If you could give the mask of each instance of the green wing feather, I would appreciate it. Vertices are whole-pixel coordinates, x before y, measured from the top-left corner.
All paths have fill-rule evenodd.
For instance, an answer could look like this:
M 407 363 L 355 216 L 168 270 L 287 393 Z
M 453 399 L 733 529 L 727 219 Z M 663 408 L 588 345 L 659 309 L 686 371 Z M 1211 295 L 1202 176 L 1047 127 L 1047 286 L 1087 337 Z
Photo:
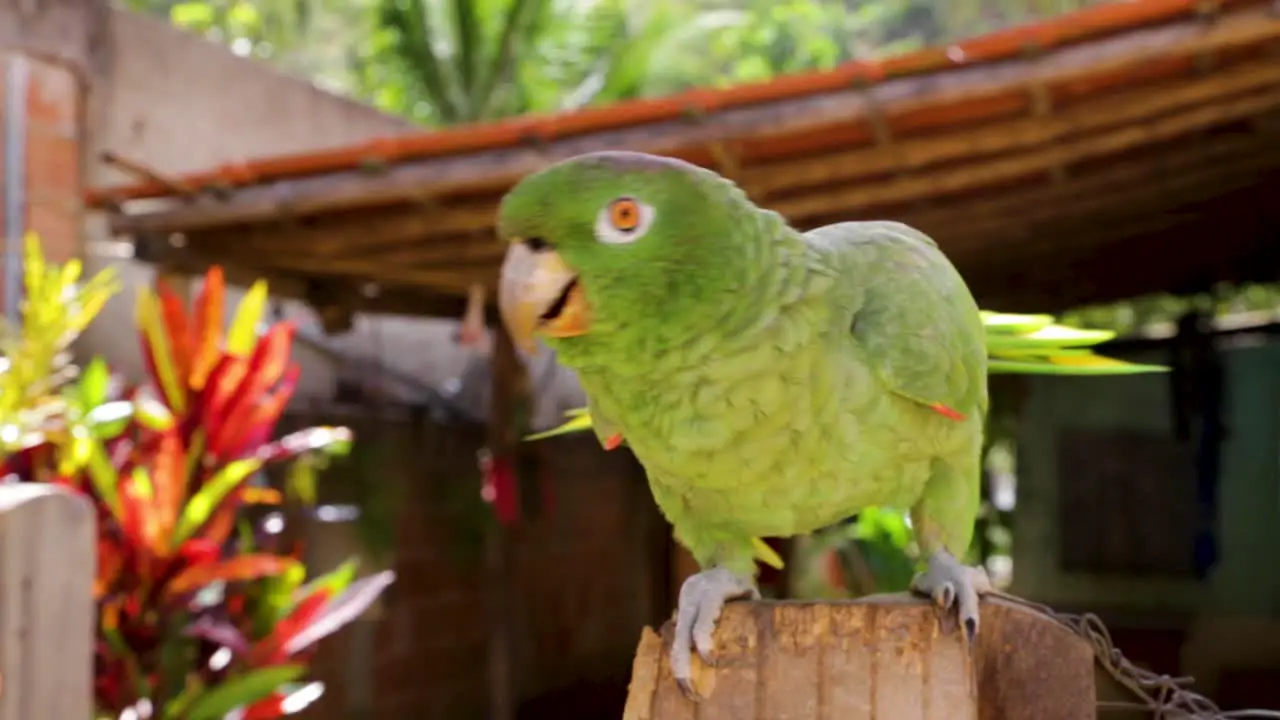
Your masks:
M 988 367 L 991 374 L 1098 375 L 1120 375 L 1165 372 L 1170 368 L 1160 365 L 1133 363 L 1097 354 L 1090 348 L 1114 338 L 1114 331 L 1075 328 L 1057 323 L 1055 316 L 1044 314 L 1026 315 L 982 311 L 989 357 Z M 528 441 L 592 429 L 592 418 L 586 407 L 567 411 L 568 421 L 553 429 L 527 436 Z
M 1023 315 L 982 311 L 989 357 L 989 373 L 1071 375 L 1112 375 L 1163 372 L 1169 369 L 1163 366 L 1128 362 L 1094 353 L 1090 348 L 1115 338 L 1114 331 L 1074 328 L 1056 323 L 1052 315 Z

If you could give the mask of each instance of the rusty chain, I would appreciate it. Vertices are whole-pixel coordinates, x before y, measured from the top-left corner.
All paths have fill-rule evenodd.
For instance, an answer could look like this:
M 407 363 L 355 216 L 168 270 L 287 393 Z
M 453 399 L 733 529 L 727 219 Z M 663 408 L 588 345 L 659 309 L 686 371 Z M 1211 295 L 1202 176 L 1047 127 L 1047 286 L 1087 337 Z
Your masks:
M 1134 702 L 1119 702 L 1099 703 L 1099 710 L 1148 710 L 1155 720 L 1280 720 L 1280 711 L 1256 709 L 1232 711 L 1223 711 L 1212 701 L 1188 688 L 1194 680 L 1190 677 L 1177 677 L 1156 673 L 1134 665 L 1113 643 L 1108 629 L 1096 615 L 1089 613 L 1080 615 L 1058 612 L 1047 606 L 1002 592 L 996 592 L 991 595 L 1031 610 L 1051 619 L 1088 642 L 1092 648 L 1097 662 L 1114 680 L 1129 690 L 1138 700 Z

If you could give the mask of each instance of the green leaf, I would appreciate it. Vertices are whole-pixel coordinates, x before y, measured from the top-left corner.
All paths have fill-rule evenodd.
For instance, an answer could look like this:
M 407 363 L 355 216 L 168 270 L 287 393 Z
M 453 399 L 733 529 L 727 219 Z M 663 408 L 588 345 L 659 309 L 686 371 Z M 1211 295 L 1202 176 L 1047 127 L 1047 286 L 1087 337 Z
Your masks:
M 149 394 L 140 393 L 136 399 L 134 406 L 135 416 L 139 424 L 148 429 L 160 433 L 165 432 L 172 428 L 176 422 L 173 414 L 166 405 Z
M 305 455 L 300 457 L 290 464 L 286 480 L 286 491 L 304 505 L 311 506 L 316 504 L 318 497 L 318 476 L 315 458 Z
M 228 495 L 251 475 L 260 469 L 262 462 L 256 458 L 246 458 L 230 462 L 222 468 L 198 491 L 191 497 L 183 511 L 175 530 L 174 544 L 178 545 L 190 538 L 193 533 L 205 524 L 218 506 Z
M 91 484 L 98 495 L 111 511 L 113 515 L 118 521 L 123 519 L 118 492 L 119 477 L 116 469 L 112 464 L 101 441 L 95 438 L 89 438 L 86 466 Z
M 133 417 L 134 411 L 134 405 L 127 401 L 115 401 L 87 407 L 93 407 L 84 417 L 85 424 L 92 429 L 94 436 L 104 440 L 116 437 L 126 429 Z
M 329 591 L 331 597 L 335 597 L 349 586 L 356 576 L 359 564 L 357 559 L 351 558 L 344 562 L 333 570 L 312 580 L 292 593 L 294 603 L 321 589 Z
M 241 675 L 231 677 L 192 700 L 184 720 L 223 720 L 231 712 L 267 697 L 284 685 L 301 677 L 306 669 L 303 665 L 293 664 L 260 668 Z
M 184 2 L 173 5 L 170 9 L 170 22 L 179 27 L 201 30 L 206 29 L 214 25 L 216 20 L 216 13 L 212 4 L 205 2 Z
M 102 357 L 96 355 L 84 369 L 77 385 L 77 394 L 82 407 L 88 411 L 97 408 L 107 400 L 110 383 L 110 374 L 105 361 Z

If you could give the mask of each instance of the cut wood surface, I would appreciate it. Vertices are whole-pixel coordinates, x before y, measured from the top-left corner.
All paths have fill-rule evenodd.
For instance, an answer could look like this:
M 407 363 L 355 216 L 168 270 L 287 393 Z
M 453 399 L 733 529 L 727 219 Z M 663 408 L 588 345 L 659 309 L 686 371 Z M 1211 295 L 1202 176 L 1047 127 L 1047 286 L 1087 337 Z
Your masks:
M 93 588 L 96 560 L 96 535 L 93 508 L 85 498 L 61 487 L 40 483 L 0 485 L 0 720 L 87 720 L 93 716 L 93 648 L 96 620 Z
M 637 650 L 624 720 L 1032 720 L 1094 720 L 1096 698 L 1093 650 L 1088 643 L 1053 620 L 1024 607 L 997 599 L 984 601 L 979 639 L 970 649 L 952 624 L 944 629 L 932 604 L 900 593 L 838 603 L 740 602 L 728 604 L 717 628 L 718 666 L 706 668 L 695 657 L 695 683 L 707 699 L 696 704 L 684 698 L 671 676 L 667 660 L 673 624 L 665 624 L 661 636 L 646 627 Z

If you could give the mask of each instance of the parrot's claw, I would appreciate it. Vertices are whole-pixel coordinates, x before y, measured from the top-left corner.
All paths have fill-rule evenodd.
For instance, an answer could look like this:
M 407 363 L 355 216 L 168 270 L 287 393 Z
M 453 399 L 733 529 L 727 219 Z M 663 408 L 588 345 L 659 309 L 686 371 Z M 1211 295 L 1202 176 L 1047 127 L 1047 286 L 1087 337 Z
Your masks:
M 912 590 L 932 598 L 939 607 L 946 611 L 954 609 L 967 638 L 970 643 L 976 638 L 980 623 L 979 596 L 994 591 L 985 569 L 963 565 L 948 552 L 939 550 L 930 556 L 926 570 L 916 575 L 911 584 Z
M 670 665 L 673 676 L 685 696 L 694 701 L 702 699 L 693 684 L 692 671 L 692 651 L 696 650 L 704 664 L 714 667 L 716 663 L 713 633 L 717 621 L 726 602 L 733 599 L 744 598 L 759 599 L 760 595 L 752 581 L 741 577 L 724 568 L 711 568 L 691 576 L 683 583 L 679 595 L 674 639 L 670 653 Z

